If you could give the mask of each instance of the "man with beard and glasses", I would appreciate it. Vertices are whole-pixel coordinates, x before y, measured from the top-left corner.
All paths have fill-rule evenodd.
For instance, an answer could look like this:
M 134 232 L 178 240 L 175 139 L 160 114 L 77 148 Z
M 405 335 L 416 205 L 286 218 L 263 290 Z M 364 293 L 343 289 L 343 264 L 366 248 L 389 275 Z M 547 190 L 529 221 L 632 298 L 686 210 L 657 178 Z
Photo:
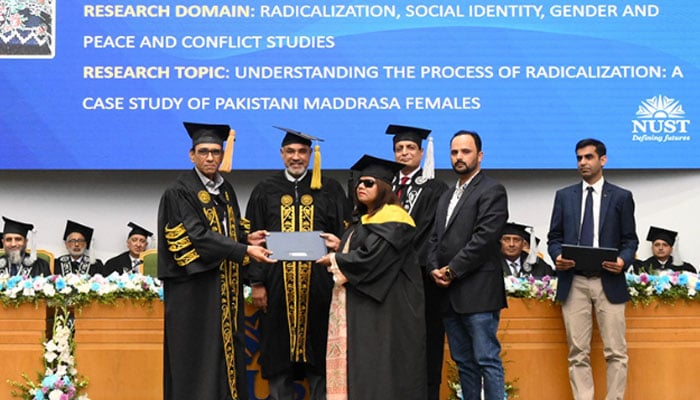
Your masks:
M 503 273 L 499 263 L 501 234 L 508 218 L 508 206 L 506 190 L 502 184 L 481 172 L 480 166 L 483 156 L 480 136 L 476 132 L 460 131 L 452 137 L 450 150 L 451 164 L 458 177 L 456 184 L 441 196 L 436 208 L 434 231 L 430 241 L 429 266 L 434 282 L 447 291 L 440 302 L 451 355 L 458 368 L 461 386 L 465 400 L 480 400 L 483 388 L 485 400 L 503 400 L 505 391 L 503 365 L 500 356 L 501 346 L 496 334 L 500 318 L 500 309 L 507 307 Z
M 325 267 L 309 261 L 281 261 L 272 266 L 252 262 L 249 271 L 249 276 L 252 287 L 253 304 L 263 311 L 260 318 L 260 364 L 263 377 L 270 382 L 270 400 L 291 399 L 295 398 L 293 381 L 306 377 L 309 383 L 311 400 L 326 399 L 325 368 L 329 310 L 333 285 L 332 277 Z M 312 150 L 311 143 L 319 139 L 292 129 L 278 128 L 285 132 L 281 145 L 280 153 L 285 169 L 267 178 L 255 186 L 247 206 L 246 216 L 250 221 L 252 230 L 291 232 L 321 231 L 341 237 L 349 216 L 349 210 L 342 187 L 335 179 L 321 178 L 319 146 Z M 312 155 L 316 155 L 311 171 L 307 171 Z
M 91 228 L 68 219 L 64 233 L 63 238 L 68 254 L 62 255 L 56 259 L 54 268 L 57 275 L 67 275 L 71 273 L 83 275 L 87 274 L 92 276 L 98 273 L 105 275 L 104 265 L 101 260 L 89 256 L 89 251 L 94 230 Z
M 49 264 L 44 260 L 37 258 L 36 246 L 32 246 L 32 252 L 27 254 L 28 233 L 35 228 L 32 224 L 20 222 L 3 217 L 4 225 L 2 240 L 4 249 L 4 253 L 0 259 L 0 275 L 21 276 L 47 276 L 51 275 Z

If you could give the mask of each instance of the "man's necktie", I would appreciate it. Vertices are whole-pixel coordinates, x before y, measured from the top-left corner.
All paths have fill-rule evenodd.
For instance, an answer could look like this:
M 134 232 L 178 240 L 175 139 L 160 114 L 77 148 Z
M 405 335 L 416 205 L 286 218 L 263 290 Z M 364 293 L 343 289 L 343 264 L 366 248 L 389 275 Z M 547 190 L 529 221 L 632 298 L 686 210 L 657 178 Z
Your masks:
M 587 196 L 585 202 L 583 222 L 582 221 L 579 243 L 580 245 L 589 246 L 593 245 L 594 232 L 593 209 L 593 187 L 589 186 L 587 189 Z
M 518 264 L 514 262 L 510 262 L 510 264 L 511 274 L 516 277 L 517 277 L 521 274 L 519 274 Z
M 396 193 L 399 200 L 401 200 L 403 193 L 404 190 L 410 178 L 411 177 L 405 176 L 401 178 L 399 185 L 399 187 Z
M 11 264 L 10 267 L 10 275 L 13 276 L 17 275 L 18 271 L 18 269 L 17 265 L 13 264 Z

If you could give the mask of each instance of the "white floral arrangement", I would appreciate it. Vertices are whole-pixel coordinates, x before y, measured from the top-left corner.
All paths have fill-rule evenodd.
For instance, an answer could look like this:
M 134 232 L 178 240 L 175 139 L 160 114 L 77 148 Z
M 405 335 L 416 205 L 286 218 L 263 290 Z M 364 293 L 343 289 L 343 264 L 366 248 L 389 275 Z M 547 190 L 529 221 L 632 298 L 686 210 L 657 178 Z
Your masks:
M 527 277 L 516 277 L 511 275 L 504 278 L 504 282 L 507 295 L 511 297 L 554 301 L 557 287 L 557 279 L 553 277 L 547 276 L 541 278 Z
M 44 363 L 45 369 L 43 375 L 38 373 L 38 381 L 35 382 L 28 378 L 27 373 L 23 374 L 24 382 L 10 382 L 16 389 L 12 391 L 12 396 L 28 400 L 89 400 L 88 394 L 81 394 L 87 385 L 87 380 L 79 376 L 75 367 L 73 333 L 73 327 L 70 314 L 66 306 L 56 307 L 52 338 L 44 342 Z
M 655 301 L 659 301 L 663 303 L 673 303 L 677 301 L 696 301 L 700 300 L 696 294 L 700 288 L 700 284 L 697 274 L 684 271 L 676 271 L 662 270 L 651 273 L 644 272 L 640 274 L 626 273 L 626 279 L 629 293 L 633 304 L 649 304 Z
M 107 277 L 70 274 L 66 276 L 54 275 L 47 277 L 38 277 L 0 276 L 0 302 L 5 306 L 18 306 L 22 304 L 43 301 L 50 307 L 55 307 L 54 325 L 52 337 L 44 342 L 44 373 L 40 373 L 36 382 L 28 378 L 27 373 L 23 374 L 24 382 L 10 382 L 15 388 L 12 392 L 12 396 L 27 400 L 89 400 L 87 394 L 81 394 L 88 384 L 87 380 L 78 375 L 75 365 L 74 354 L 73 323 L 70 309 L 94 302 L 111 304 L 121 299 L 144 302 L 158 299 L 163 301 L 163 290 L 161 282 L 156 278 L 139 274 L 121 274 L 113 273 Z
M 676 301 L 696 301 L 700 299 L 696 294 L 700 289 L 700 284 L 697 274 L 684 271 L 672 271 L 664 270 L 651 273 L 626 273 L 625 276 L 631 301 L 634 305 L 641 304 L 648 304 L 654 301 L 669 303 Z M 557 278 L 546 276 L 542 278 L 508 276 L 503 279 L 508 297 L 533 299 L 544 301 L 555 301 L 557 286 Z
M 31 277 L 10 276 L 4 275 L 0 276 L 0 303 L 7 305 L 17 305 L 25 303 L 36 303 L 42 299 L 50 306 L 58 305 L 79 306 L 95 301 L 103 303 L 113 303 L 118 299 L 146 300 L 163 299 L 163 288 L 159 279 L 149 276 L 140 274 L 126 273 L 120 275 L 115 272 L 106 277 L 98 274 L 93 276 L 74 274 L 64 276 L 58 275 Z

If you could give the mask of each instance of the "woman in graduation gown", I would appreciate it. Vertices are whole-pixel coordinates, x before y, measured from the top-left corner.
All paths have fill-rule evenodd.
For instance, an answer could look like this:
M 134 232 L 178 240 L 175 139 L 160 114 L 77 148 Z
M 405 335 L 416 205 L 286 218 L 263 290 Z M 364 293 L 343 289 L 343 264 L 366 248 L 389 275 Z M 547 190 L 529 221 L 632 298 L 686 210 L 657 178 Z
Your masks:
M 404 165 L 365 155 L 351 169 L 362 172 L 355 188 L 356 209 L 361 219 L 346 232 L 341 240 L 330 234 L 323 234 L 327 245 L 336 251 L 316 261 L 329 267 L 336 282 L 330 316 L 327 362 L 327 400 L 343 399 L 358 400 L 389 399 L 424 400 L 427 396 L 423 281 L 415 250 L 411 245 L 416 226 L 409 214 L 400 206 L 391 186 L 393 175 Z

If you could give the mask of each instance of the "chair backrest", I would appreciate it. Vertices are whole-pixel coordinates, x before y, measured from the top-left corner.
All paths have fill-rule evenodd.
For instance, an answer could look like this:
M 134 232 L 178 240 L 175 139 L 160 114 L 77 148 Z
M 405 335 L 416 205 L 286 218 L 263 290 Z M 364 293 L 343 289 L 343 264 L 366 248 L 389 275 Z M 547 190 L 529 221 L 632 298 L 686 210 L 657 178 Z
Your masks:
M 39 249 L 37 251 L 37 257 L 42 259 L 46 261 L 49 265 L 51 273 L 52 274 L 54 274 L 54 259 L 55 257 L 53 253 L 47 250 Z M 0 257 L 4 255 L 5 254 L 4 250 L 0 250 Z
M 157 257 L 157 249 L 148 249 L 141 253 L 140 257 L 142 261 L 143 261 L 139 267 L 141 274 L 148 275 L 153 277 L 157 277 L 157 264 L 158 266 Z
M 37 257 L 46 261 L 49 265 L 52 274 L 56 273 L 54 271 L 55 257 L 53 253 L 49 251 L 41 249 L 37 249 Z

